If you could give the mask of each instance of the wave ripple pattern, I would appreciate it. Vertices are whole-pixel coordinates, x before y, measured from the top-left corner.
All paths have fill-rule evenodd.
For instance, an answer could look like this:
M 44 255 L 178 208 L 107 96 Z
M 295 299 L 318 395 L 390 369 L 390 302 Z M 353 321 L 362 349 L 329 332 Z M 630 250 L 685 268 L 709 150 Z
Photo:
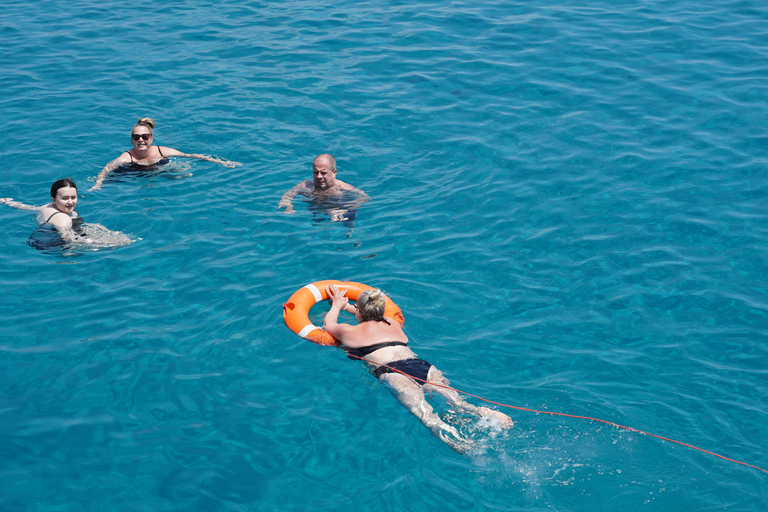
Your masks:
M 282 325 L 281 305 L 298 287 L 322 279 L 348 279 L 383 288 L 403 310 L 413 350 L 440 368 L 457 388 L 511 405 L 601 418 L 692 444 L 761 467 L 768 468 L 768 299 L 768 218 L 766 178 L 768 87 L 768 6 L 757 1 L 513 2 L 252 1 L 121 3 L 6 0 L 0 13 L 0 108 L 4 119 L 2 197 L 44 205 L 52 181 L 69 176 L 80 186 L 78 210 L 86 220 L 129 235 L 134 244 L 107 250 L 41 249 L 29 243 L 34 227 L 32 215 L 0 205 L 0 287 L 5 295 L 0 308 L 0 511 L 101 510 L 400 510 L 749 511 L 768 509 L 766 474 L 681 447 L 595 423 L 510 411 L 516 427 L 503 432 L 471 421 L 437 400 L 435 408 L 477 444 L 466 456 L 454 453 L 427 431 L 360 364 L 347 360 L 340 350 L 303 341 Z M 276 211 L 282 193 L 311 175 L 311 158 L 327 151 L 338 158 L 338 177 L 364 190 L 372 198 L 345 222 L 298 199 L 292 216 Z M 199 160 L 175 159 L 161 172 L 115 175 L 99 191 L 87 192 L 104 164 L 130 148 L 130 129 L 144 115 L 156 119 L 155 144 L 242 162 L 234 169 Z M 317 305 L 310 319 L 320 325 L 327 306 Z

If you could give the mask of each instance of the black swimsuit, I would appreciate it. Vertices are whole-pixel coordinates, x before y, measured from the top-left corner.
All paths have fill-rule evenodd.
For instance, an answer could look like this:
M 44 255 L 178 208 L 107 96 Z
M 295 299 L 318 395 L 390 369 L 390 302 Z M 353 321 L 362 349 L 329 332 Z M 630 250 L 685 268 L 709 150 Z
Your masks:
M 423 385 L 427 380 L 429 370 L 432 366 L 429 362 L 416 358 L 409 358 L 395 361 L 379 366 L 370 372 L 378 379 L 384 374 L 401 372 L 414 379 L 419 385 Z M 407 343 L 399 341 L 388 341 L 356 349 L 344 348 L 348 355 L 348 359 L 357 359 L 362 358 L 382 348 L 393 346 L 407 346 Z
M 169 164 L 170 160 L 162 154 L 159 146 L 156 146 L 162 158 L 156 162 L 152 164 L 143 165 L 135 162 L 133 157 L 130 151 L 126 151 L 131 159 L 130 163 L 124 166 L 134 169 L 144 169 L 144 170 L 156 167 L 157 166 Z
M 429 371 L 432 366 L 428 361 L 416 358 L 411 358 L 387 363 L 386 366 L 380 366 L 371 372 L 376 378 L 380 378 L 384 374 L 401 372 L 414 379 L 420 385 L 426 383 Z
M 80 227 L 84 222 L 83 218 L 82 218 L 78 216 L 78 217 L 71 218 L 72 224 L 72 228 L 75 229 Z M 44 224 L 47 224 L 54 215 L 58 214 L 62 214 L 67 215 L 63 212 L 59 211 L 56 211 L 53 213 L 46 219 Z

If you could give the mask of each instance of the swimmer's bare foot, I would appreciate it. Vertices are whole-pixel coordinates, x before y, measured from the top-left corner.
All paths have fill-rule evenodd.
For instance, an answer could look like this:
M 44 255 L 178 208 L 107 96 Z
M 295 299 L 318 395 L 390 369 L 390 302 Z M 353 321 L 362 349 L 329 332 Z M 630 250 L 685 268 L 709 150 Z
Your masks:
M 453 449 L 460 454 L 466 454 L 474 445 L 474 441 L 473 441 L 460 437 L 457 431 L 451 427 L 450 432 L 442 431 L 438 432 L 437 437 Z
M 511 428 L 514 424 L 510 417 L 503 413 L 491 409 L 486 407 L 479 407 L 478 411 L 482 417 L 493 418 L 497 419 L 500 423 L 502 428 Z

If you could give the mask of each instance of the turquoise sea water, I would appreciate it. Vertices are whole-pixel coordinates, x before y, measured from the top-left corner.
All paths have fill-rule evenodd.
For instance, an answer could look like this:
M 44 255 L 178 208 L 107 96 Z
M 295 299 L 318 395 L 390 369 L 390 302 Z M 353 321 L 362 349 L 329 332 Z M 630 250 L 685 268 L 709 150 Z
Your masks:
M 316 346 L 294 335 L 283 324 L 280 307 L 299 286 L 322 279 L 350 279 L 383 288 L 402 308 L 413 348 L 447 375 L 456 387 L 510 405 L 600 418 L 681 441 L 768 469 L 768 299 L 768 214 L 765 170 L 768 151 L 768 7 L 757 1 L 603 2 L 182 2 L 8 1 L 0 13 L 0 107 L 4 119 L 2 196 L 43 205 L 52 181 L 69 175 L 80 185 L 80 215 L 138 239 L 128 247 L 98 251 L 38 251 L 27 243 L 34 227 L 31 214 L 2 206 L 0 385 L 0 511 L 154 510 L 362 510 L 755 511 L 768 509 L 768 474 L 677 445 L 590 421 L 509 410 L 517 425 L 503 433 L 465 426 L 480 448 L 460 456 L 431 435 L 362 368 L 335 348 Z M 352 228 L 316 217 L 302 204 L 293 216 L 275 212 L 281 193 L 310 175 L 312 157 L 325 151 L 337 156 L 340 177 L 371 195 Z M 105 163 L 130 147 L 129 130 L 141 115 L 156 119 L 155 143 L 243 162 L 234 170 L 201 161 L 177 160 L 167 173 L 108 180 L 101 192 L 86 192 Z

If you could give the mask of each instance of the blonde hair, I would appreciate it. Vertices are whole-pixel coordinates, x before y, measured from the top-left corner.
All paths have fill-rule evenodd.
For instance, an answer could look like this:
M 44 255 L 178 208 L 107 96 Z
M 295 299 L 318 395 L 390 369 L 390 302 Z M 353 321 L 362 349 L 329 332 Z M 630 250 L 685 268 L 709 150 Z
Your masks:
M 369 321 L 386 321 L 383 316 L 386 304 L 386 299 L 383 293 L 380 289 L 365 290 L 359 297 L 356 304 L 360 313 L 360 319 L 362 322 Z
M 155 127 L 155 123 L 153 119 L 148 117 L 144 117 L 146 118 L 140 118 L 132 129 L 132 133 L 134 129 L 139 126 L 144 126 L 150 129 L 151 133 L 154 127 Z

